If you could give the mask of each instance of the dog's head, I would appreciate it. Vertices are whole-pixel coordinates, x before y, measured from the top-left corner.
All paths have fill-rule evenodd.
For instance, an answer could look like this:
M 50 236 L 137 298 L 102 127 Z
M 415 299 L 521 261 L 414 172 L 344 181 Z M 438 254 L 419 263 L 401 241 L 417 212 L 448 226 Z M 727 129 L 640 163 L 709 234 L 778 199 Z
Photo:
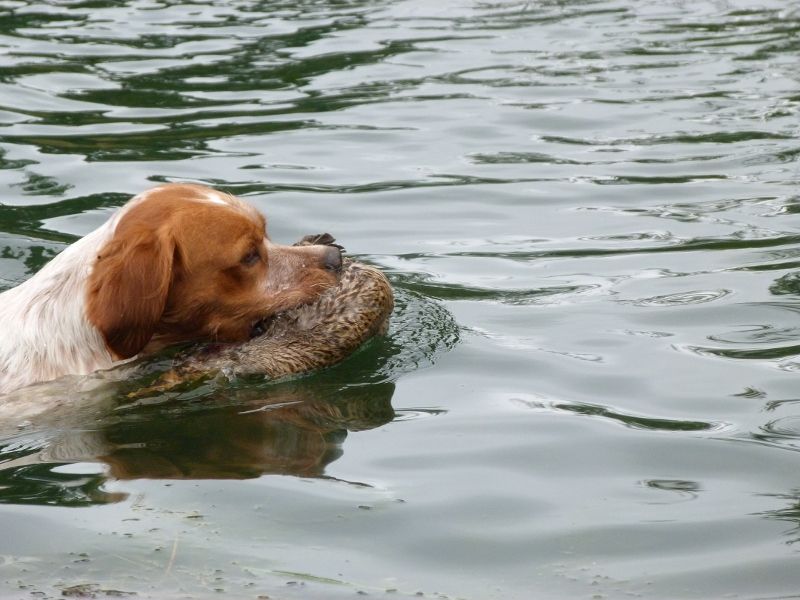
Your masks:
M 119 358 L 128 358 L 141 352 L 170 344 L 193 340 L 244 341 L 258 333 L 260 322 L 277 312 L 312 301 L 335 282 L 341 259 L 339 248 L 325 245 L 279 246 L 267 238 L 265 217 L 253 207 L 234 197 L 200 186 L 175 184 L 159 187 L 136 198 L 122 212 L 111 239 L 101 250 L 93 266 L 88 287 L 87 310 L 90 321 L 102 334 L 110 350 Z

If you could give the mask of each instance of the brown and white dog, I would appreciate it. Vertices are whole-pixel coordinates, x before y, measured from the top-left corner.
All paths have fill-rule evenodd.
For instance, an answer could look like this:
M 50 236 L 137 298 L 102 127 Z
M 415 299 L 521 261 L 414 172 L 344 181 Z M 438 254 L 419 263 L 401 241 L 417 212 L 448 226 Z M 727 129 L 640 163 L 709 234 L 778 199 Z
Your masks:
M 271 243 L 265 232 L 266 220 L 255 208 L 232 196 L 199 185 L 169 184 L 139 194 L 119 210 L 108 222 L 64 250 L 34 276 L 17 287 L 0 294 L 0 394 L 69 374 L 85 374 L 136 356 L 148 354 L 172 344 L 197 340 L 244 341 L 259 333 L 260 323 L 271 315 L 294 306 L 311 302 L 336 281 L 336 272 L 341 266 L 340 250 L 331 246 L 282 246 Z

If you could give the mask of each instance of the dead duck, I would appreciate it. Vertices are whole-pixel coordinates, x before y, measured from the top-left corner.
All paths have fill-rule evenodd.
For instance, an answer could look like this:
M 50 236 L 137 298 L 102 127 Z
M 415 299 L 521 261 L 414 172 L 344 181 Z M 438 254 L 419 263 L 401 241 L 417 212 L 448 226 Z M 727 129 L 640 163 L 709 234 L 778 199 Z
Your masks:
M 157 383 L 158 387 L 168 388 L 183 382 L 214 376 L 221 373 L 230 378 L 251 375 L 262 375 L 267 378 L 274 379 L 310 372 L 341 362 L 371 337 L 385 330 L 394 305 L 392 288 L 386 276 L 377 268 L 345 258 L 336 285 L 325 291 L 315 302 L 297 307 L 281 313 L 260 325 L 260 335 L 247 342 L 232 344 L 208 344 L 193 347 L 176 358 L 174 368 L 162 375 Z M 305 236 L 297 245 L 325 244 L 338 246 L 329 234 Z

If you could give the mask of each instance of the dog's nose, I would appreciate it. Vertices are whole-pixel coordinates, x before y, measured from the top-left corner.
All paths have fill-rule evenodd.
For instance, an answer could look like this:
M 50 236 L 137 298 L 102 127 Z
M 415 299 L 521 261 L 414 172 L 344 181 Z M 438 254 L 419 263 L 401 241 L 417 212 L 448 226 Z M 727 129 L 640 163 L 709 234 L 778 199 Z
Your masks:
M 327 246 L 324 253 L 323 261 L 325 268 L 335 271 L 339 271 L 342 266 L 342 258 L 340 249 L 333 246 Z

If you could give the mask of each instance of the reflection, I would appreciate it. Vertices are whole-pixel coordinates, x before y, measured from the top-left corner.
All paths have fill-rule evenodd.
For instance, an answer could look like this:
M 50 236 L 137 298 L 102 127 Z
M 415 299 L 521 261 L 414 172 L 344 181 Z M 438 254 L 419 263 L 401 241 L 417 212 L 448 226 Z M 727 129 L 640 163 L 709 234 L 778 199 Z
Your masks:
M 340 447 L 348 432 L 372 429 L 391 421 L 394 415 L 391 405 L 394 383 L 385 383 L 362 387 L 348 387 L 325 394 L 307 386 L 292 386 L 246 402 L 176 419 L 127 420 L 109 426 L 101 432 L 109 451 L 98 457 L 110 466 L 109 475 L 119 479 L 150 478 L 175 479 L 251 478 L 267 474 L 286 474 L 307 477 L 322 476 L 325 466 L 342 455 Z
M 580 415 L 600 417 L 613 420 L 633 429 L 637 429 L 657 431 L 679 431 L 683 432 L 710 431 L 721 429 L 725 424 L 716 422 L 684 420 L 641 416 L 614 410 L 604 406 L 585 403 L 554 402 L 549 406 L 556 410 L 569 412 Z
M 794 297 L 800 295 L 800 276 L 794 270 L 775 279 L 769 287 L 769 292 L 782 298 L 766 302 L 762 301 L 755 304 L 760 309 L 774 309 L 789 315 L 781 315 L 781 321 L 743 325 L 738 330 L 706 336 L 708 340 L 721 344 L 727 344 L 728 347 L 697 345 L 688 345 L 683 348 L 698 355 L 738 360 L 772 361 L 778 368 L 788 371 L 797 370 L 799 365 L 797 358 L 800 353 L 800 344 L 797 343 L 800 330 L 794 323 L 800 306 Z M 769 252 L 770 259 L 784 261 L 776 266 L 782 269 L 794 268 L 794 263 L 784 262 L 787 258 L 795 256 L 793 251 Z M 770 270 L 777 265 L 773 264 L 759 270 Z
M 324 52 L 314 51 L 315 46 L 346 35 L 358 37 L 368 36 L 369 16 L 383 8 L 376 1 L 308 2 L 263 2 L 229 6 L 224 19 L 199 7 L 190 18 L 180 6 L 163 5 L 151 11 L 137 11 L 138 18 L 145 20 L 153 13 L 146 35 L 127 36 L 129 13 L 112 4 L 85 12 L 73 3 L 68 7 L 51 7 L 45 12 L 11 10 L 0 16 L 0 31 L 21 44 L 18 53 L 26 58 L 10 66 L 0 66 L 0 81 L 15 83 L 21 78 L 68 70 L 85 75 L 78 85 L 35 93 L 44 110 L 15 98 L 1 99 L 2 105 L 26 124 L 6 133 L 7 139 L 36 148 L 44 154 L 77 154 L 89 161 L 118 161 L 181 160 L 221 154 L 217 141 L 321 127 L 319 120 L 305 116 L 385 101 L 400 89 L 415 89 L 424 80 L 360 82 L 323 92 L 306 88 L 321 76 L 382 64 L 418 49 L 416 40 L 381 40 L 368 47 Z M 299 91 L 284 103 L 261 99 L 275 92 Z M 253 27 L 258 22 L 261 35 L 241 35 L 241 30 Z M 73 133 L 75 127 L 86 128 L 80 136 Z M 289 113 L 298 117 L 286 121 Z
M 800 273 L 796 272 L 791 272 L 776 279 L 769 289 L 772 294 L 779 295 L 800 295 Z
M 457 301 L 471 300 L 476 301 L 482 301 L 487 300 L 512 305 L 520 305 L 549 303 L 556 302 L 555 298 L 580 294 L 592 291 L 598 288 L 597 284 L 585 285 L 559 285 L 543 286 L 538 288 L 505 290 L 494 288 L 454 284 L 437 281 L 430 273 L 408 273 L 398 274 L 399 281 L 406 287 L 426 296 L 442 300 Z
M 22 183 L 13 184 L 9 187 L 19 187 L 24 195 L 43 196 L 63 196 L 73 185 L 60 183 L 56 178 L 49 176 L 39 174 L 29 170 L 24 170 L 26 181 Z
M 327 465 L 340 457 L 347 433 L 373 429 L 396 419 L 391 402 L 398 376 L 431 365 L 438 355 L 451 349 L 459 340 L 460 329 L 450 313 L 440 304 L 394 283 L 395 305 L 386 336 L 375 336 L 342 363 L 307 376 L 270 382 L 256 376 L 229 381 L 223 376 L 182 384 L 165 392 L 151 386 L 156 379 L 172 367 L 172 353 L 83 377 L 66 378 L 26 388 L 0 401 L 0 503 L 82 506 L 122 501 L 127 494 L 108 492 L 103 485 L 110 479 L 242 479 L 274 474 L 323 478 Z M 419 417 L 403 410 L 400 419 Z M 418 414 L 436 414 L 435 410 L 418 409 Z
M 61 473 L 50 464 L 34 464 L 14 469 L 3 469 L 0 463 L 0 502 L 10 504 L 31 504 L 75 507 L 124 501 L 128 494 L 105 492 L 102 487 L 106 480 L 105 476 L 98 474 L 71 474 Z
M 645 487 L 661 491 L 671 492 L 676 494 L 685 500 L 693 500 L 697 498 L 702 490 L 700 483 L 692 480 L 668 479 L 649 479 L 641 482 Z
M 789 415 L 772 419 L 750 432 L 742 439 L 782 450 L 800 451 L 800 417 L 796 414 Z M 787 544 L 794 544 L 800 541 L 800 489 L 794 488 L 783 494 L 763 494 L 767 496 L 780 500 L 784 507 L 758 513 L 766 519 L 789 522 L 792 526 L 784 532 Z M 771 413 L 784 409 L 790 413 L 796 413 L 798 398 L 785 398 L 766 402 L 764 406 L 765 411 Z
M 172 479 L 243 479 L 275 474 L 315 477 L 323 476 L 326 466 L 342 455 L 341 446 L 349 432 L 371 429 L 392 421 L 394 414 L 391 401 L 395 385 L 389 382 L 358 386 L 336 387 L 309 381 L 273 385 L 268 391 L 247 389 L 220 391 L 197 405 L 168 403 L 149 404 L 136 401 L 116 407 L 89 429 L 79 426 L 51 428 L 32 434 L 23 434 L 0 445 L 0 456 L 7 459 L 0 463 L 0 503 L 47 504 L 65 506 L 80 506 L 125 500 L 126 494 L 105 492 L 101 487 L 109 477 L 121 480 L 143 478 Z
M 130 199 L 130 195 L 112 192 L 73 197 L 60 201 L 43 204 L 18 206 L 7 204 L 0 204 L 0 230 L 6 233 L 64 244 L 70 244 L 77 240 L 77 236 L 57 232 L 49 230 L 44 225 L 45 221 L 61 217 L 108 209 L 114 209 L 120 206 Z
M 749 438 L 758 443 L 786 450 L 800 451 L 800 417 L 794 416 L 787 416 L 774 419 L 760 426 L 757 431 L 750 432 Z M 783 400 L 769 403 L 765 406 L 765 410 L 772 412 L 783 407 L 791 407 L 797 400 Z
M 16 247 L 5 245 L 0 247 L 0 259 L 4 259 L 14 261 L 14 265 L 21 265 L 26 268 L 20 274 L 29 276 L 35 273 L 51 260 L 58 252 L 57 248 L 38 245 L 28 245 L 24 248 L 21 244 Z
M 620 301 L 643 307 L 662 307 L 701 304 L 715 301 L 732 293 L 730 290 L 722 289 L 716 290 L 695 290 L 628 301 Z
M 795 489 L 786 494 L 769 494 L 767 495 L 787 502 L 789 505 L 782 508 L 766 511 L 758 514 L 768 519 L 790 522 L 792 526 L 783 534 L 788 538 L 786 543 L 791 545 L 800 542 L 800 490 Z

